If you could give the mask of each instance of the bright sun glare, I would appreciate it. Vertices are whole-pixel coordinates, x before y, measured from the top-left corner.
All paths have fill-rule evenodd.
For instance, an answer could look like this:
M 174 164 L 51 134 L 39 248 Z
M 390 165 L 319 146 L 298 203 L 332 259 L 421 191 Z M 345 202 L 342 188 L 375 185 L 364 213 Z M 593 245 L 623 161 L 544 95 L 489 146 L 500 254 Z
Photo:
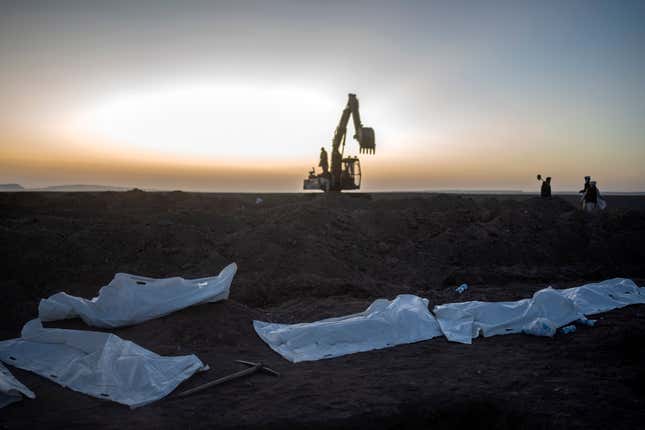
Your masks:
M 84 135 L 113 143 L 121 150 L 133 150 L 173 156 L 214 159 L 224 156 L 228 159 L 263 158 L 298 158 L 315 156 L 318 147 L 329 144 L 343 100 L 334 100 L 320 93 L 300 88 L 292 88 L 276 86 L 271 88 L 236 85 L 192 85 L 163 88 L 153 91 L 134 92 L 110 97 L 83 111 L 76 118 L 74 128 Z

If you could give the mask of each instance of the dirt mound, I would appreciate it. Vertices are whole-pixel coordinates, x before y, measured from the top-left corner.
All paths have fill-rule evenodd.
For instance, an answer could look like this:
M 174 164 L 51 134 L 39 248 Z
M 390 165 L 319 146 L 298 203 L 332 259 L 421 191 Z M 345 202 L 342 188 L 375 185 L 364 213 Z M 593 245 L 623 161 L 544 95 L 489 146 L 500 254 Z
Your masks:
M 249 278 L 242 279 L 234 294 L 238 300 L 258 306 L 267 306 L 305 295 L 322 296 L 339 293 L 374 298 L 395 287 L 392 291 L 421 291 L 464 282 L 475 284 L 533 281 L 544 282 L 603 278 L 615 276 L 643 276 L 640 262 L 645 254 L 639 240 L 645 232 L 643 213 L 613 211 L 594 217 L 587 216 L 562 199 L 545 200 L 532 198 L 521 201 L 504 201 L 492 198 L 478 200 L 457 196 L 439 195 L 413 199 L 316 199 L 303 204 L 259 209 L 245 215 L 247 227 L 229 236 L 221 245 L 222 253 L 243 264 Z
M 273 307 L 290 300 L 344 295 L 366 300 L 406 292 L 426 293 L 465 282 L 472 284 L 590 280 L 619 276 L 645 277 L 643 238 L 645 234 L 645 211 L 613 209 L 591 217 L 560 198 L 552 199 L 446 195 L 349 194 L 345 195 L 263 195 L 261 204 L 256 204 L 256 195 L 221 195 L 132 191 L 121 193 L 8 193 L 0 196 L 1 246 L 7 268 L 1 281 L 6 302 L 30 303 L 11 310 L 5 322 L 12 325 L 32 314 L 37 300 L 59 290 L 90 297 L 118 271 L 156 276 L 207 276 L 218 272 L 225 264 L 234 261 L 241 267 L 232 291 L 235 300 L 257 307 Z
M 645 199 L 632 198 L 621 208 L 621 200 L 608 198 L 610 210 L 592 216 L 576 210 L 576 197 L 545 200 L 528 196 L 467 196 L 422 194 L 272 195 L 236 194 L 151 193 L 135 190 L 123 193 L 0 193 L 0 244 L 4 265 L 0 278 L 0 335 L 4 338 L 17 336 L 24 322 L 36 316 L 38 300 L 59 291 L 90 298 L 119 271 L 156 277 L 213 275 L 233 260 L 239 266 L 230 301 L 197 306 L 136 326 L 112 331 L 164 356 L 195 353 L 213 369 L 190 379 L 180 388 L 188 388 L 241 369 L 235 359 L 260 360 L 283 374 L 279 379 L 261 374 L 184 400 L 169 398 L 135 411 L 75 393 L 29 373 L 13 369 L 14 374 L 38 394 L 37 400 L 20 402 L 2 410 L 0 427 L 17 428 L 175 428 L 183 426 L 214 428 L 597 428 L 638 428 L 642 423 L 645 403 L 642 366 L 645 313 L 639 305 L 601 315 L 595 328 L 582 327 L 574 334 L 547 339 L 518 335 L 479 339 L 472 346 L 449 343 L 442 339 L 293 366 L 269 349 L 252 330 L 253 319 L 292 323 L 362 312 L 373 299 L 411 292 L 428 298 L 431 305 L 462 300 L 516 300 L 550 284 L 560 288 L 616 276 L 645 279 Z M 88 329 L 80 320 L 50 324 L 59 327 Z M 453 287 L 465 281 L 472 287 L 459 297 Z

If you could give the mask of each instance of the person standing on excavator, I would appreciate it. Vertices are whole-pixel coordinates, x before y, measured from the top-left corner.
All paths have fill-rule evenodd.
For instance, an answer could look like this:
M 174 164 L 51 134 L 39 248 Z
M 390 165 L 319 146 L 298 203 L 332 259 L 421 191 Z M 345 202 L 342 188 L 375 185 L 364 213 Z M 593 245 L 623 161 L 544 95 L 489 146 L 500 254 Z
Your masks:
M 321 147 L 320 160 L 319 165 L 322 169 L 324 175 L 327 175 L 329 170 L 328 159 L 328 155 L 324 147 Z

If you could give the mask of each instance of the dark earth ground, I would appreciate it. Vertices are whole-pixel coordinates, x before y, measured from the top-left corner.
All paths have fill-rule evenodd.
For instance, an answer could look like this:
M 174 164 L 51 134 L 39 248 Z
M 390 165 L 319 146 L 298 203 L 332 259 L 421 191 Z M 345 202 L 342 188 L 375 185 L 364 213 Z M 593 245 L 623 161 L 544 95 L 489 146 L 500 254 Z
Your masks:
M 261 360 L 283 374 L 277 378 L 260 374 L 183 399 L 168 398 L 136 410 L 73 392 L 36 375 L 10 367 L 11 372 L 38 395 L 0 410 L 0 428 L 177 428 L 497 428 L 644 428 L 645 424 L 645 306 L 638 305 L 602 314 L 595 328 L 579 327 L 577 333 L 549 338 L 513 335 L 476 340 L 472 346 L 453 343 L 440 339 L 315 362 L 291 364 L 269 349 L 252 331 L 252 319 L 286 322 L 312 321 L 362 310 L 374 299 L 408 292 L 429 298 L 430 305 L 467 300 L 516 300 L 549 285 L 562 288 L 618 276 L 631 278 L 645 286 L 645 197 L 608 196 L 609 210 L 592 216 L 575 210 L 575 196 L 560 196 L 546 202 L 531 196 L 468 196 L 437 194 L 240 194 L 152 193 L 133 191 L 93 193 L 0 193 L 0 247 L 2 251 L 0 339 L 17 337 L 23 323 L 36 316 L 38 299 L 59 291 L 90 298 L 119 271 L 158 277 L 174 276 L 193 277 L 212 275 L 234 260 L 239 266 L 229 301 L 197 306 L 136 326 L 112 331 L 162 355 L 194 353 L 213 369 L 188 379 L 182 390 L 241 369 L 234 359 Z M 88 329 L 80 320 L 71 320 L 49 326 Z M 464 281 L 472 287 L 460 297 L 452 290 Z

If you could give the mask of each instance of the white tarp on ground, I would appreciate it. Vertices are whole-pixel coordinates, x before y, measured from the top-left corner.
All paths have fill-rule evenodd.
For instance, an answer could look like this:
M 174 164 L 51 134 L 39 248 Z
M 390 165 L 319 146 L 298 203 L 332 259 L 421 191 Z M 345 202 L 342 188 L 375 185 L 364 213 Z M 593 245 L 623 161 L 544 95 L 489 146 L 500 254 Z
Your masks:
M 0 408 L 4 407 L 14 402 L 21 400 L 23 395 L 24 395 L 34 400 L 35 394 L 28 388 L 17 380 L 5 366 L 0 362 Z
M 578 311 L 586 315 L 591 315 L 603 312 L 633 304 L 641 304 L 645 303 L 645 288 L 639 288 L 631 279 L 615 278 L 597 283 L 588 284 L 578 287 L 561 290 L 558 290 L 562 295 L 573 301 Z
M 102 399 L 111 400 L 134 408 L 145 405 L 164 397 L 174 390 L 180 383 L 195 373 L 206 368 L 202 362 L 194 355 L 170 357 L 160 356 L 129 341 L 124 340 L 115 335 L 101 332 L 43 328 L 40 320 L 36 319 L 26 323 L 22 330 L 22 338 L 0 341 L 0 360 L 13 366 L 34 372 L 63 386 Z
M 435 306 L 433 310 L 442 331 L 448 340 L 469 344 L 481 333 L 485 337 L 497 335 L 525 332 L 533 334 L 553 335 L 558 328 L 583 317 L 577 310 L 573 302 L 550 287 L 536 292 L 532 298 L 511 302 L 487 302 L 473 301 Z
M 563 290 L 545 289 L 536 292 L 532 298 L 511 302 L 483 302 L 475 301 L 460 303 L 454 303 L 436 306 L 433 310 L 444 334 L 448 340 L 469 344 L 481 333 L 484 337 L 523 332 L 536 335 L 551 336 L 556 332 L 557 328 L 596 313 L 604 312 L 631 304 L 645 303 L 645 289 L 639 288 L 629 279 L 616 278 L 598 283 Z
M 167 315 L 178 310 L 194 305 L 207 302 L 214 302 L 228 298 L 231 283 L 238 267 L 233 262 L 223 269 L 218 276 L 189 280 L 177 277 L 162 279 L 156 279 L 122 273 L 117 273 L 110 283 L 100 289 L 99 295 L 91 300 L 73 296 L 61 292 L 41 301 L 39 305 L 39 318 L 43 321 L 52 321 L 80 317 L 90 326 L 112 328 L 137 324 L 152 319 Z
M 434 307 L 434 315 L 427 310 L 428 300 L 412 295 L 401 295 L 392 301 L 381 299 L 374 302 L 362 313 L 310 323 L 296 324 L 278 324 L 254 321 L 254 327 L 258 335 L 274 350 L 288 360 L 293 362 L 317 360 L 430 339 L 443 334 L 448 340 L 469 344 L 481 334 L 486 337 L 503 334 L 522 333 L 544 336 L 553 336 L 559 328 L 572 322 L 586 319 L 585 315 L 591 315 L 638 303 L 645 304 L 645 288 L 640 288 L 630 279 L 618 278 L 562 290 L 547 288 L 536 292 L 532 298 L 509 302 L 486 302 L 474 301 L 441 305 Z
M 375 301 L 363 312 L 347 316 L 327 319 L 315 322 L 289 325 L 254 321 L 254 327 L 258 335 L 274 350 L 291 362 L 311 361 L 328 358 L 426 340 L 441 335 L 439 325 L 428 309 L 428 300 L 412 295 L 399 295 L 392 301 L 381 299 Z

